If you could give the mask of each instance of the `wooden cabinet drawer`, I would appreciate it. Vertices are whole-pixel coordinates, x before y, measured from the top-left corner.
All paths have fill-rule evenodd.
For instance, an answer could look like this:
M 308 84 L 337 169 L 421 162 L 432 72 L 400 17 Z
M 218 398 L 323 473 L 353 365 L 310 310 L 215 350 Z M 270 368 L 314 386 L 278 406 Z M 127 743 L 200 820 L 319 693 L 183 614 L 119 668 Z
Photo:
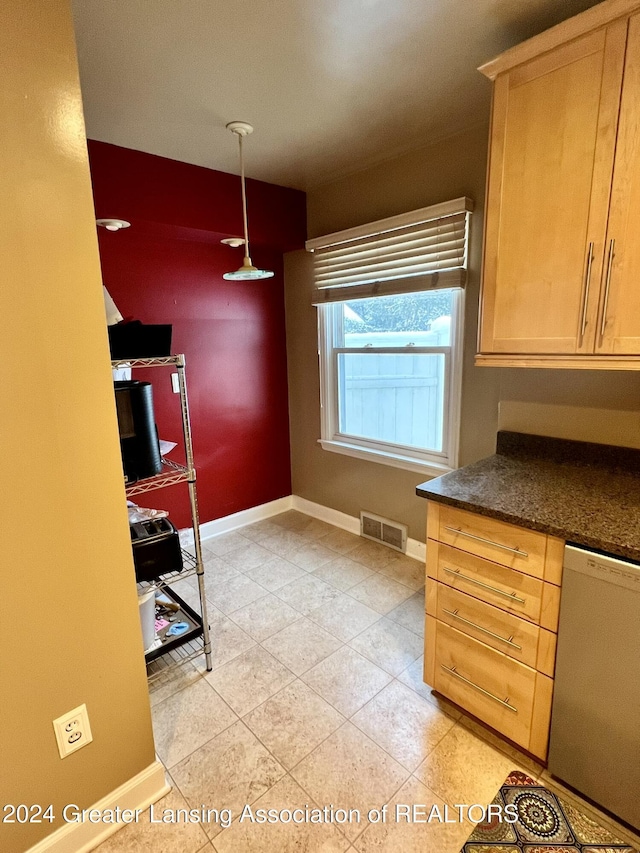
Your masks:
M 434 688 L 439 692 L 510 739 L 528 749 L 533 712 L 536 677 L 536 671 L 497 652 L 474 639 L 441 622 L 436 620 Z
M 436 611 L 434 615 L 441 621 L 509 656 L 536 669 L 540 628 L 530 622 L 501 610 L 442 584 L 438 584 Z
M 539 625 L 544 584 L 541 580 L 437 542 L 429 540 L 427 544 L 427 572 L 428 576 L 506 611 L 518 614 Z
M 428 508 L 428 535 L 432 538 L 466 552 L 518 570 L 534 577 L 544 578 L 547 537 L 543 534 L 473 513 L 447 506 L 430 502 Z

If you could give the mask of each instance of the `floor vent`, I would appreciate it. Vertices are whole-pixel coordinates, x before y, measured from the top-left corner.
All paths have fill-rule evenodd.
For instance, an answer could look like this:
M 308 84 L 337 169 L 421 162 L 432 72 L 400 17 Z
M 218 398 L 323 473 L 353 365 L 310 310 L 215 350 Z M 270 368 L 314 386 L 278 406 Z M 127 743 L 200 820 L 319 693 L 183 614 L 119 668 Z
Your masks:
M 402 552 L 406 552 L 407 536 L 407 526 L 395 522 L 365 511 L 361 511 L 360 516 L 360 529 L 361 536 L 375 541 Z

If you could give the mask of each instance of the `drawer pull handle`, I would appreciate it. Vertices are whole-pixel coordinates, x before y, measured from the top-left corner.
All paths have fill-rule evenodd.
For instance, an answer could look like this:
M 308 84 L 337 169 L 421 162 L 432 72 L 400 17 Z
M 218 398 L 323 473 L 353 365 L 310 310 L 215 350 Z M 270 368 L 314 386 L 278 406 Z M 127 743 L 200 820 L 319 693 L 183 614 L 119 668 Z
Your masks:
M 512 712 L 518 713 L 518 709 L 509 703 L 508 700 L 503 700 L 458 673 L 456 667 L 448 667 L 441 663 L 441 668 L 451 675 L 452 675 L 487 697 L 493 700 L 507 709 Z
M 460 528 L 456 528 L 448 526 L 444 527 L 448 531 L 489 545 L 526 558 L 529 556 L 528 553 L 518 548 L 513 548 L 473 534 L 464 531 Z
M 463 580 L 476 585 L 497 594 L 504 596 L 510 600 L 522 604 L 526 604 L 525 599 L 519 597 L 514 593 L 508 593 L 500 589 L 487 584 L 465 575 L 458 570 L 453 570 L 443 566 L 445 572 L 458 577 Z
M 513 637 L 505 638 L 475 623 L 460 616 L 458 610 L 453 611 L 443 608 L 443 612 L 463 623 L 476 629 L 491 637 L 512 647 L 518 650 L 522 650 L 522 647 L 513 641 Z

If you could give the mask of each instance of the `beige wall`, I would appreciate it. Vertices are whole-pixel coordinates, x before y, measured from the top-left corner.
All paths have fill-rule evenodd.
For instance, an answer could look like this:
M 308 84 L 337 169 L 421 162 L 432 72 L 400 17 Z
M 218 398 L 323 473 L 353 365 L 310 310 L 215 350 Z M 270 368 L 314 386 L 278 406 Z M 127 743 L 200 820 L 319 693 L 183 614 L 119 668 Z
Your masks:
M 0 35 L 3 75 L 0 97 L 2 160 L 0 164 L 0 316 L 2 320 L 2 414 L 0 421 L 2 456 L 2 642 L 0 646 L 0 756 L 0 803 L 52 804 L 57 814 L 66 802 L 86 808 L 154 762 L 154 753 L 106 335 L 90 182 L 70 11 L 67 0 L 4 0 Z M 62 761 L 59 757 L 51 720 L 85 702 L 95 741 Z M 23 852 L 62 823 L 0 826 L 0 849 L 5 853 Z
M 468 464 L 493 452 L 500 411 L 500 427 L 555 436 L 636 446 L 640 445 L 640 373 L 624 372 L 474 368 L 481 255 L 487 127 L 476 128 L 308 192 L 309 237 L 314 237 L 466 194 L 477 202 L 471 225 L 469 273 L 466 302 L 460 465 Z M 424 541 L 425 502 L 414 495 L 415 486 L 427 477 L 321 450 L 317 442 L 320 432 L 316 315 L 310 304 L 311 260 L 304 252 L 287 257 L 287 327 L 289 368 L 293 493 L 357 517 L 362 508 L 408 524 L 410 536 Z
M 308 193 L 308 228 L 312 237 L 461 196 L 469 196 L 477 203 L 470 229 L 469 278 L 465 300 L 465 356 L 463 376 L 460 460 L 462 465 L 494 452 L 500 371 L 477 368 L 472 365 L 476 339 L 487 138 L 488 128 L 483 125 L 331 184 L 318 187 Z M 293 493 L 358 517 L 363 508 L 409 525 L 409 535 L 424 541 L 425 503 L 415 496 L 415 488 L 426 476 L 325 451 L 317 444 L 320 428 L 316 311 L 310 304 L 311 262 L 306 252 L 287 255 L 285 271 L 290 397 Z
M 499 423 L 500 428 L 585 441 L 640 447 L 640 373 L 633 371 L 532 370 L 520 368 L 502 371 Z

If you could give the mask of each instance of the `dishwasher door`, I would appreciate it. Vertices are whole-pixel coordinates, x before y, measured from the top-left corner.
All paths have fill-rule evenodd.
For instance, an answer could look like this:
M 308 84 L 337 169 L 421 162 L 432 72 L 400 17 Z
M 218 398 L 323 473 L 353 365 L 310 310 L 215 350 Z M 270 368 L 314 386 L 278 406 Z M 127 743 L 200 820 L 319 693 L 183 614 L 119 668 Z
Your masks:
M 565 551 L 548 769 L 552 774 L 634 827 L 640 828 L 640 566 L 612 557 L 568 546 Z

